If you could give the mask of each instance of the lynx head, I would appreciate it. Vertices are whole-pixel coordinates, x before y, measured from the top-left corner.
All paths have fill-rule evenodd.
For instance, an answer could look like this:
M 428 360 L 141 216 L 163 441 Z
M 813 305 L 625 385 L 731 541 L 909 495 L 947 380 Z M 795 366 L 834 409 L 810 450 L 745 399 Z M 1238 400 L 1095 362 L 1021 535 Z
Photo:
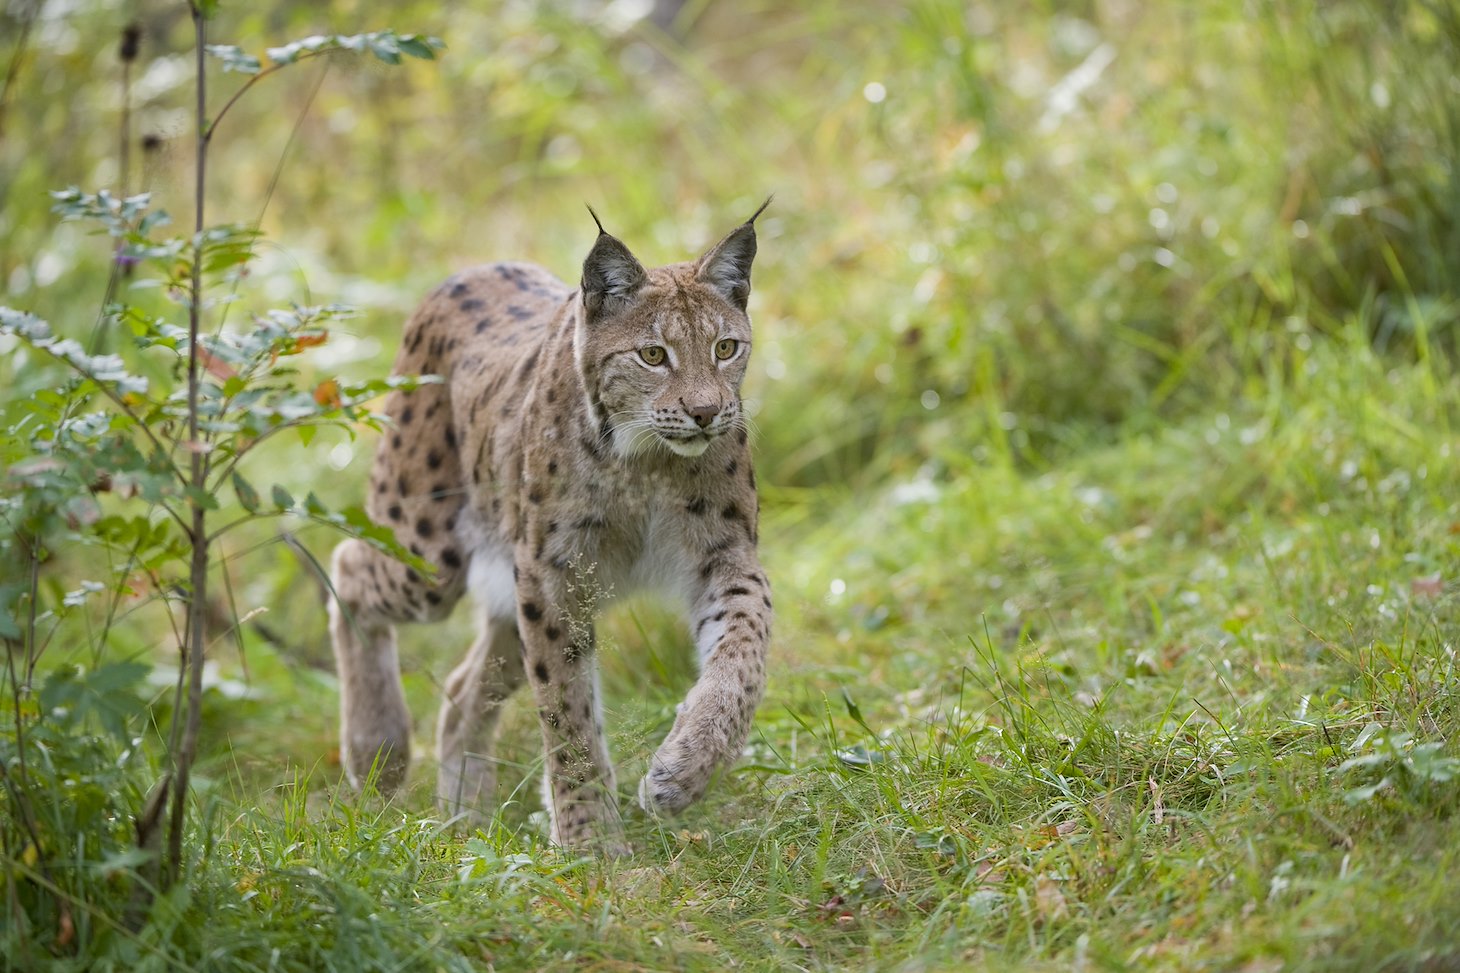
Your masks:
M 597 421 L 609 428 L 615 449 L 624 457 L 661 447 L 686 458 L 701 455 L 715 439 L 745 423 L 739 392 L 750 353 L 751 331 L 747 310 L 752 263 L 757 249 L 754 223 L 770 201 L 697 260 L 646 270 L 622 242 L 602 229 L 584 263 L 581 290 L 582 308 L 576 325 L 575 352 L 584 389 Z

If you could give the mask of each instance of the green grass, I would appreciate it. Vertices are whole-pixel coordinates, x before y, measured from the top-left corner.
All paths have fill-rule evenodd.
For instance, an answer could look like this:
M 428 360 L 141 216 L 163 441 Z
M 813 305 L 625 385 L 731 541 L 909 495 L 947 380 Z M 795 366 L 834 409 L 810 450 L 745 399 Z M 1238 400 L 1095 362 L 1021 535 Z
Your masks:
M 1440 971 L 1460 968 L 1460 669 L 1456 656 L 1460 506 L 1457 255 L 1460 9 L 1454 2 L 1210 5 L 976 7 L 931 0 L 901 6 L 815 3 L 794 10 L 691 3 L 688 42 L 526 4 L 451 13 L 407 3 L 387 26 L 443 34 L 451 48 L 441 64 L 388 75 L 332 66 L 299 133 L 264 221 L 273 242 L 243 290 L 249 308 L 309 292 L 364 304 L 364 317 L 309 361 L 309 379 L 386 370 L 404 311 L 445 273 L 470 260 L 527 256 L 569 276 L 585 245 L 585 198 L 650 262 L 692 253 L 775 189 L 756 270 L 754 372 L 763 551 L 778 605 L 770 687 L 745 759 L 679 819 L 625 815 L 634 855 L 615 862 L 553 850 L 541 834 L 537 718 L 520 698 L 503 719 L 502 810 L 490 828 L 464 835 L 434 815 L 429 753 L 438 687 L 471 637 L 468 617 L 403 633 L 403 662 L 422 755 L 401 798 L 355 797 L 340 782 L 324 610 L 308 557 L 323 561 L 335 537 L 298 528 L 301 557 L 269 525 L 236 535 L 225 570 L 242 634 L 214 640 L 189 868 L 137 930 L 125 922 L 138 869 L 130 825 L 156 775 L 175 655 L 162 599 L 131 598 L 102 648 L 97 604 L 58 626 L 26 713 L 43 847 L 5 833 L 0 969 L 113 970 L 1055 970 Z M 41 86 L 17 90 L 6 121 L 69 153 L 0 148 L 7 183 L 0 260 L 9 298 L 79 335 L 94 321 L 106 248 L 48 222 L 39 190 L 105 173 L 111 116 L 62 114 Z M 601 633 L 604 685 L 624 805 L 693 676 L 685 633 L 649 596 L 616 608 Z M 312 81 L 240 105 L 217 167 L 218 218 L 253 218 Z M 358 500 L 371 442 L 277 444 L 249 475 L 337 505 Z M 109 9 L 73 23 L 80 45 L 42 30 L 25 77 L 73 79 L 102 102 Z M 356 9 L 243 11 L 225 4 L 219 31 L 253 49 L 317 30 L 382 28 Z M 54 377 L 0 346 L 0 426 L 24 424 L 34 392 Z M 103 553 L 57 537 L 42 596 L 48 606 L 99 572 Z M 1050 117 L 1048 94 L 1106 42 L 1117 55 L 1067 113 Z M 183 170 L 161 159 L 150 177 L 162 198 L 184 198 Z M 14 714 L 6 681 L 6 769 L 14 774 Z M 183 93 L 163 91 L 146 108 L 164 121 Z

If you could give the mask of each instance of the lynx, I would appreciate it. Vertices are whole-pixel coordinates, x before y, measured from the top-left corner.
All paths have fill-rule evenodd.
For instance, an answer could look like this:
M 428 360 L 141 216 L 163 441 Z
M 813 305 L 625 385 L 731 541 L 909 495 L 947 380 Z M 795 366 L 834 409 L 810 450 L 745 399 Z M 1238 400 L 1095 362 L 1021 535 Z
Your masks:
M 701 671 L 638 787 L 638 801 L 648 812 L 676 812 L 702 796 L 715 770 L 739 756 L 764 689 L 772 613 L 769 581 L 757 558 L 758 502 L 740 391 L 752 345 L 747 304 L 760 210 L 697 260 L 648 269 L 600 223 L 576 291 L 535 265 L 499 262 L 460 272 L 432 292 L 407 323 L 395 372 L 442 376 L 443 382 L 392 393 L 384 408 L 394 422 L 377 447 L 366 506 L 371 516 L 435 569 L 430 578 L 354 539 L 333 554 L 331 632 L 341 687 L 341 754 L 348 778 L 357 785 L 373 771 L 382 789 L 396 789 L 407 775 L 411 721 L 402 692 L 394 625 L 441 620 L 469 592 L 479 617 L 479 635 L 445 684 L 437 731 L 439 806 L 477 822 L 490 815 L 495 784 L 492 742 L 502 704 L 524 680 L 535 698 L 546 755 L 543 791 L 554 843 L 624 850 L 614 774 L 604 730 L 595 654 L 594 616 L 608 598 L 646 587 L 674 599 L 686 612 Z

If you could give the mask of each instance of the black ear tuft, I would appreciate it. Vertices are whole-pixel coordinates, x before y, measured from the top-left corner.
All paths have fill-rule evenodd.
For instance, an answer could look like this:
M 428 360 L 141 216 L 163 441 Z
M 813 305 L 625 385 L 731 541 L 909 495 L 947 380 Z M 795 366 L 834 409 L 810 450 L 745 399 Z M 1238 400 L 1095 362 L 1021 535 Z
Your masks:
M 769 197 L 745 223 L 735 229 L 698 261 L 697 278 L 717 290 L 743 311 L 749 298 L 752 264 L 757 252 L 757 243 L 754 221 L 770 204 L 773 197 Z
M 606 232 L 599 218 L 591 205 L 585 203 L 586 207 L 597 227 L 600 235 L 606 235 Z M 770 202 L 767 199 L 767 204 Z
M 753 225 L 756 219 L 767 209 L 774 199 L 774 195 L 772 192 L 750 218 L 745 223 L 749 225 Z
M 598 226 L 599 234 L 583 265 L 582 286 L 584 306 L 590 320 L 621 309 L 646 281 L 647 275 L 643 267 L 623 243 L 606 232 L 590 206 L 589 211 Z

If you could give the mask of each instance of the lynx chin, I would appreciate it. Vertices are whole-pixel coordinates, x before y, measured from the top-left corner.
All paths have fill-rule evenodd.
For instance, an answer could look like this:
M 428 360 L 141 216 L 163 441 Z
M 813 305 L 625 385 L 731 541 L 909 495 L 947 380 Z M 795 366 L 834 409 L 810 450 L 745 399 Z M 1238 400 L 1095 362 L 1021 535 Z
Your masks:
M 765 687 L 772 609 L 769 583 L 756 555 L 758 503 L 740 391 L 752 345 L 748 303 L 758 212 L 697 260 L 648 269 L 600 224 L 576 291 L 534 264 L 496 263 L 462 271 L 430 294 L 406 325 L 396 373 L 441 375 L 445 382 L 393 393 L 384 409 L 395 422 L 377 448 L 366 505 L 372 517 L 438 570 L 430 579 L 353 539 L 334 551 L 331 635 L 340 678 L 342 761 L 357 786 L 374 768 L 383 789 L 398 788 L 407 774 L 411 720 L 402 693 L 394 625 L 442 620 L 465 592 L 474 596 L 480 634 L 446 681 L 437 732 L 440 808 L 479 820 L 491 816 L 496 776 L 491 747 L 500 707 L 525 680 L 536 701 L 546 753 L 544 793 L 554 842 L 624 851 L 614 772 L 604 732 L 595 655 L 594 618 L 604 598 L 645 588 L 683 605 L 701 670 L 637 789 L 646 811 L 676 812 L 702 796 L 716 768 L 738 758 Z

